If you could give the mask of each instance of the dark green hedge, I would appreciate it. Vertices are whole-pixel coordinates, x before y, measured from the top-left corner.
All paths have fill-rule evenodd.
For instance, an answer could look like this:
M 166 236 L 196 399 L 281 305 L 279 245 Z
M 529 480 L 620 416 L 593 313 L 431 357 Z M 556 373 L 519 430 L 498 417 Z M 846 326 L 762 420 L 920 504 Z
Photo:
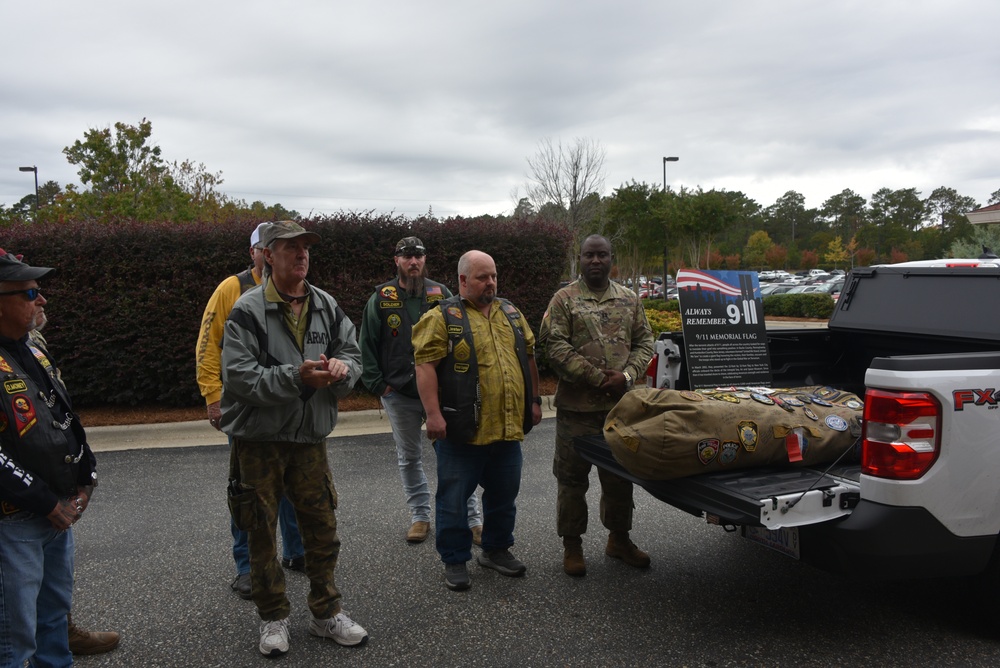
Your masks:
M 642 302 L 643 306 L 648 310 L 655 310 L 671 312 L 679 312 L 679 301 L 676 299 L 665 300 L 661 299 L 654 298 L 650 299 L 643 299 Z
M 833 298 L 827 294 L 778 294 L 763 297 L 763 307 L 765 316 L 779 316 L 828 319 L 832 313 L 835 304 Z
M 195 381 L 194 352 L 203 307 L 219 282 L 249 265 L 249 236 L 255 223 L 187 224 L 90 223 L 23 226 L 4 229 L 0 247 L 24 255 L 29 264 L 56 267 L 59 272 L 41 281 L 50 322 L 44 333 L 78 406 L 114 404 L 131 405 L 154 403 L 181 406 L 196 406 L 201 400 Z M 512 300 L 525 314 L 535 330 L 563 272 L 570 239 L 563 227 L 550 222 L 491 218 L 435 220 L 347 213 L 302 222 L 320 234 L 323 240 L 313 248 L 309 280 L 333 295 L 357 325 L 363 308 L 375 285 L 391 278 L 394 272 L 392 256 L 397 239 L 413 234 L 420 237 L 428 248 L 428 272 L 457 293 L 457 260 L 463 252 L 475 248 L 490 253 L 497 263 L 499 294 Z

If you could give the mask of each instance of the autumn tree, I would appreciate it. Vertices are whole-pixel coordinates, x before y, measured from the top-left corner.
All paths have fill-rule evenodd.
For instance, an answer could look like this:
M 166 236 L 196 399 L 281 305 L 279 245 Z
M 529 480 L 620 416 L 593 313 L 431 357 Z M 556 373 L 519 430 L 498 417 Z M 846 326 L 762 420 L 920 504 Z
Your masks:
M 743 258 L 748 269 L 760 269 L 764 267 L 767 262 L 767 253 L 774 245 L 766 231 L 759 230 L 750 235 L 743 252 Z
M 804 250 L 801 254 L 800 264 L 801 268 L 806 270 L 816 268 L 819 262 L 819 258 L 816 252 L 809 250 Z
M 785 246 L 776 243 L 766 250 L 765 255 L 765 260 L 766 266 L 772 269 L 782 269 L 786 267 L 788 262 L 788 252 Z
M 840 268 L 840 264 L 846 264 L 849 258 L 848 253 L 843 244 L 841 236 L 838 236 L 828 243 L 827 249 L 823 257 L 824 262 L 836 268 Z

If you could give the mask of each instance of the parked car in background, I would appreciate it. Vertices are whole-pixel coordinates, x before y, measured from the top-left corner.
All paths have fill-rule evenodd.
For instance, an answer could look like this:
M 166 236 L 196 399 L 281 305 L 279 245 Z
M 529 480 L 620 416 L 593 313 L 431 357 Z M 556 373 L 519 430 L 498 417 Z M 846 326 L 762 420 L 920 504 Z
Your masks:
M 784 284 L 772 283 L 767 285 L 761 286 L 760 291 L 762 297 L 774 294 L 785 294 L 796 286 L 789 284 Z
M 649 283 L 640 288 L 637 294 L 640 299 L 657 298 L 662 298 L 663 294 L 663 289 L 662 285 L 654 283 Z

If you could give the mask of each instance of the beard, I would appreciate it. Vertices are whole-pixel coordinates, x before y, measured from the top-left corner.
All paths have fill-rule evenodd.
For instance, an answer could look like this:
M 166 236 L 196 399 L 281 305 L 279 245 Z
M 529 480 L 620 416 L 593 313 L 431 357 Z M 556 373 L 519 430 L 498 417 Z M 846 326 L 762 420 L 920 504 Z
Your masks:
M 496 296 L 496 292 L 482 292 L 474 301 L 480 305 L 485 306 L 489 305 L 495 300 Z
M 424 281 L 426 269 L 420 275 L 414 276 L 408 275 L 401 270 L 397 273 L 400 285 L 406 292 L 409 297 L 422 297 L 424 292 Z

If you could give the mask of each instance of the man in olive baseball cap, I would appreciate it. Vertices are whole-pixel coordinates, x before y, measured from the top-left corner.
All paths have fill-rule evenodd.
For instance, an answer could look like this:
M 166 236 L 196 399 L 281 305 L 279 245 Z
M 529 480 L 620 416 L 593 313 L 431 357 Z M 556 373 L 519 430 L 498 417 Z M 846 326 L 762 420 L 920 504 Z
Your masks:
M 291 239 L 304 236 L 307 237 L 307 243 L 313 244 L 320 243 L 321 237 L 317 233 L 306 230 L 301 226 L 293 221 L 279 221 L 273 223 L 260 234 L 260 239 L 262 247 L 271 247 L 274 241 L 281 239 Z

